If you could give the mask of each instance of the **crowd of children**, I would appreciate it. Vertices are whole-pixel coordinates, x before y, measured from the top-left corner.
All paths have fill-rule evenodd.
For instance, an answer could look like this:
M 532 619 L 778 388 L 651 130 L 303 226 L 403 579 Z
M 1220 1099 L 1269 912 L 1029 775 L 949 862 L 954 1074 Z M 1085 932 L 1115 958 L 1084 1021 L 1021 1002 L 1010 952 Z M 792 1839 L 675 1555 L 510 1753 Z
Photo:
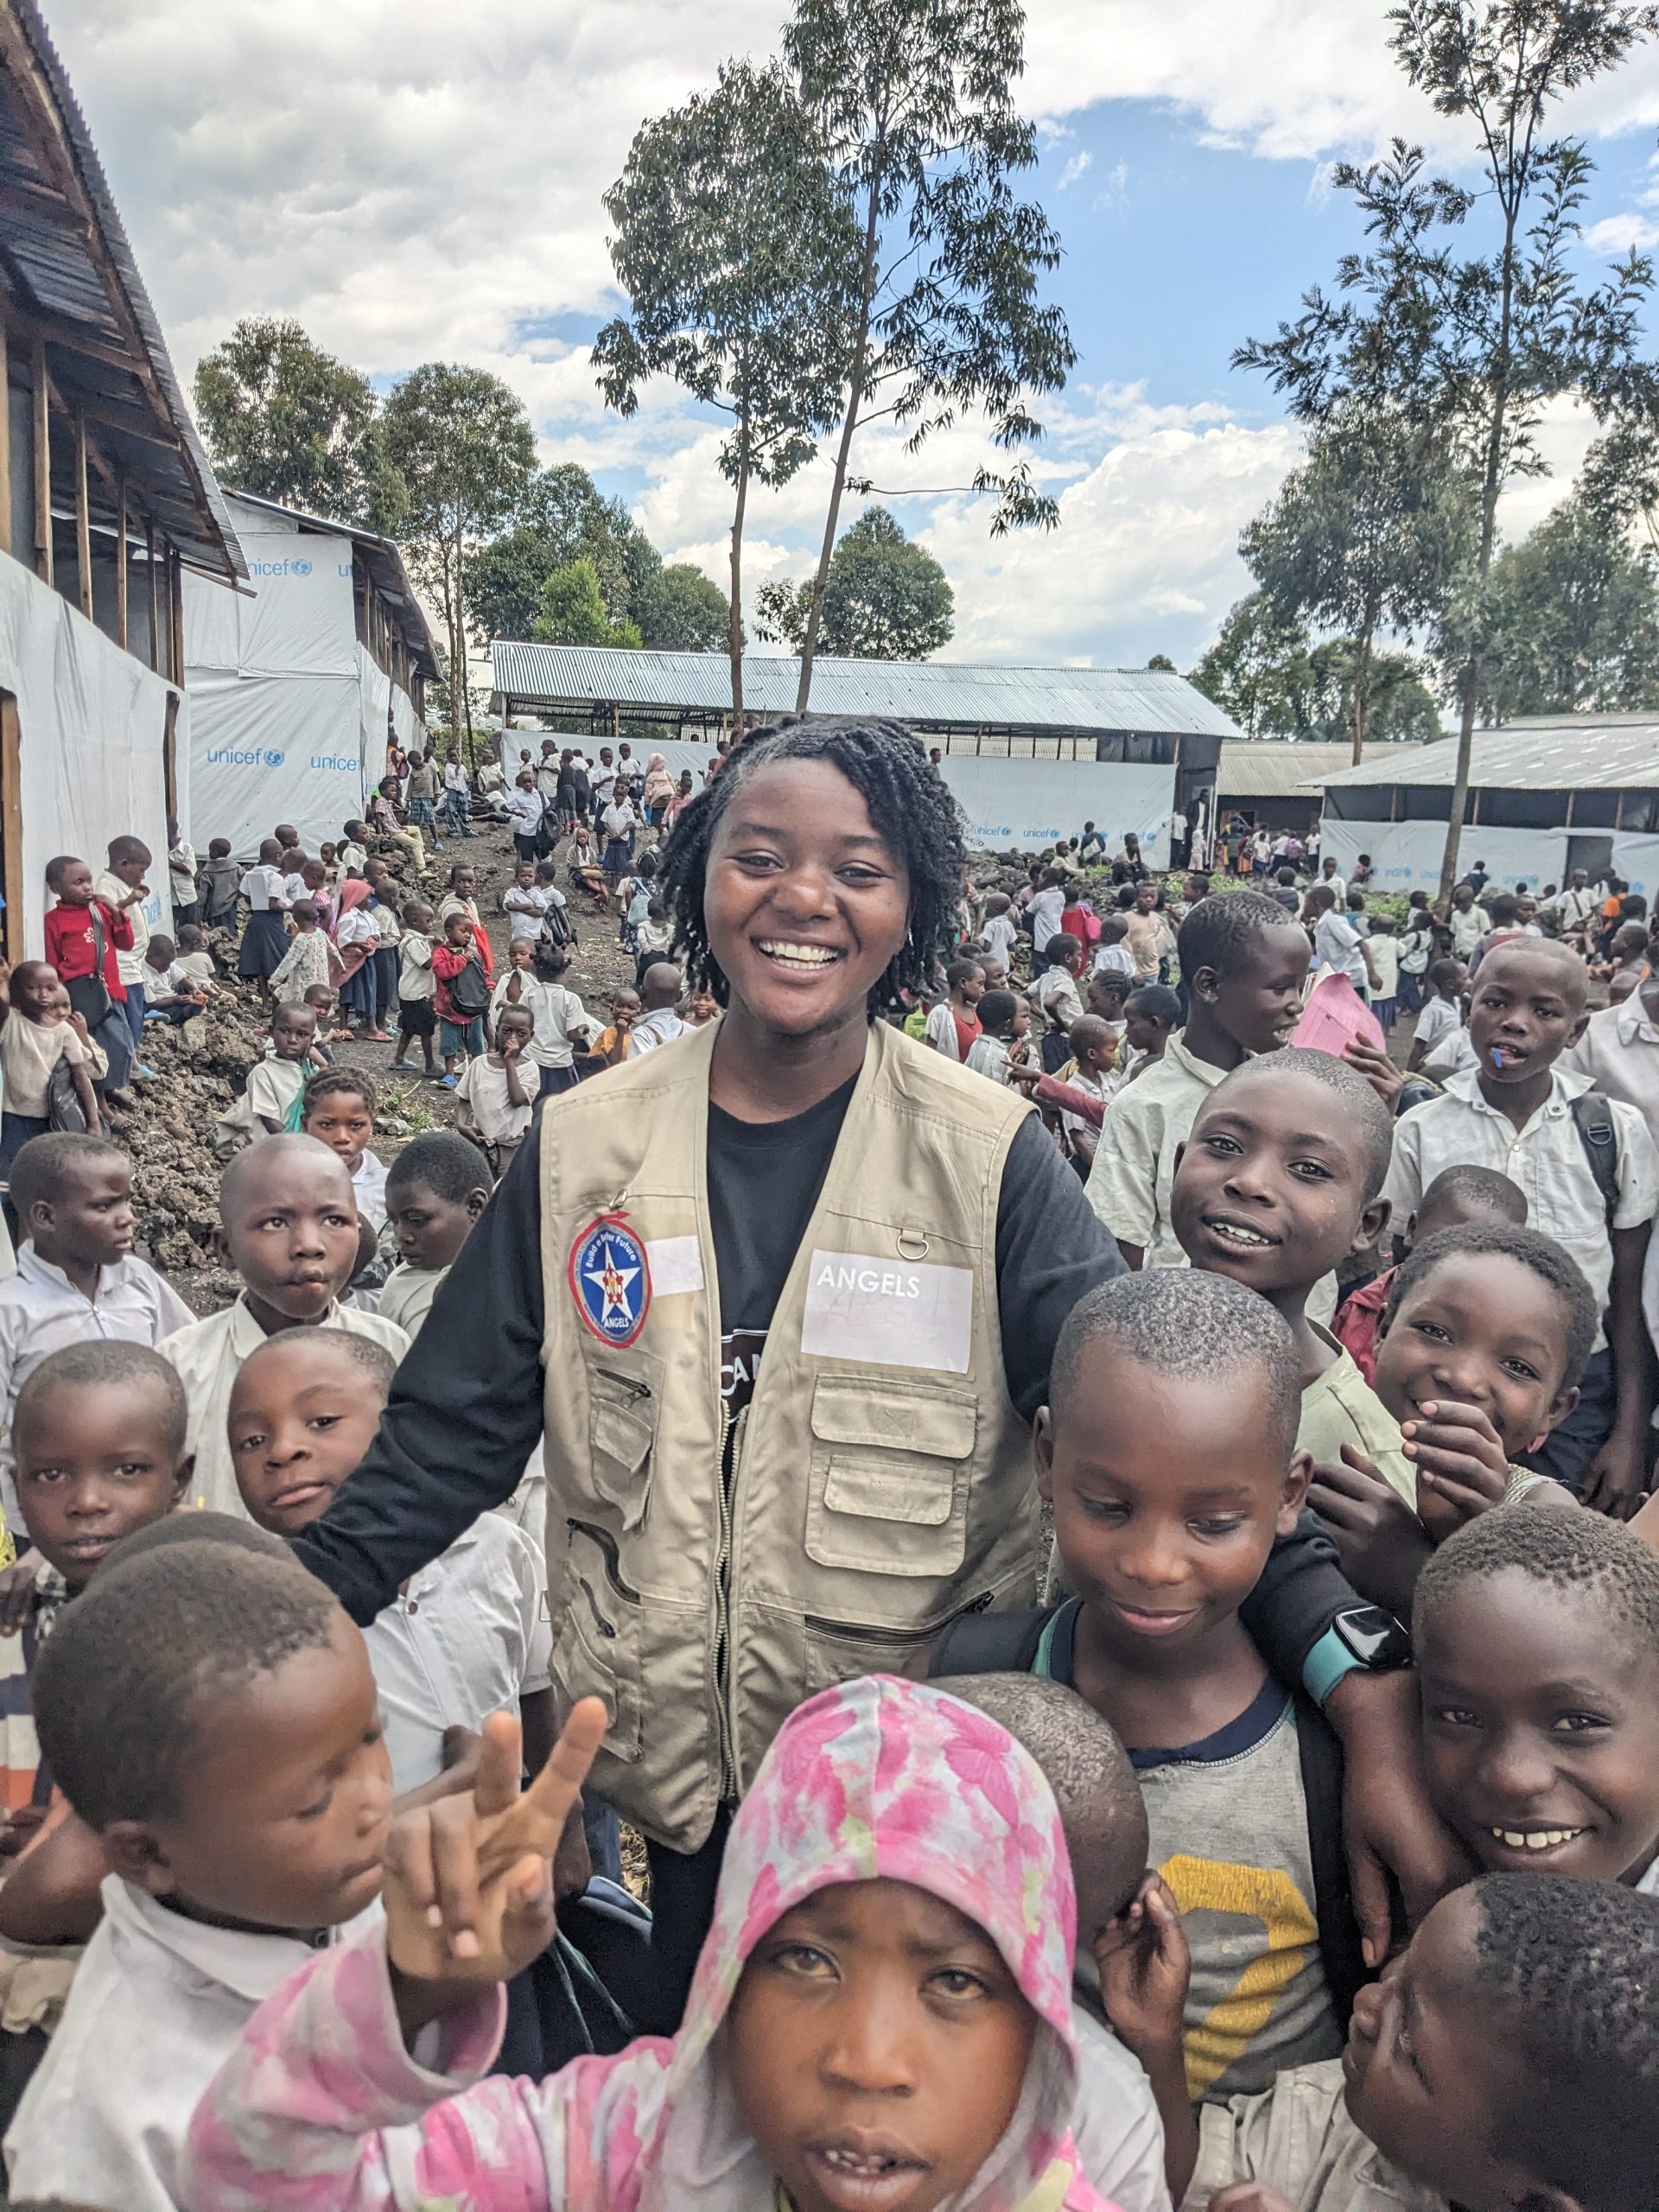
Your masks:
M 432 905 L 399 887 L 355 820 L 314 860 L 284 824 L 241 871 L 220 839 L 192 876 L 173 848 L 174 933 L 143 925 L 150 854 L 118 838 L 105 874 L 54 860 L 46 955 L 0 978 L 1 1161 L 17 1263 L 0 1285 L 0 2107 L 11 2203 L 84 2212 L 368 2212 L 447 2204 L 618 2212 L 1649 2212 L 1659 2197 L 1659 1526 L 1653 1428 L 1659 1303 L 1659 931 L 1628 958 L 1629 893 L 1416 895 L 1399 931 L 1364 885 L 1237 839 L 1252 887 L 1154 882 L 1135 843 L 1093 892 L 1094 823 L 1011 894 L 963 895 L 959 821 L 921 747 L 887 725 L 817 722 L 722 752 L 702 795 L 626 747 L 524 760 L 496 830 L 514 846 L 499 966 L 466 862 Z M 239 1294 L 204 1319 L 142 1257 L 127 1156 L 103 1124 L 143 1059 L 144 1020 L 190 1023 L 221 980 L 203 933 L 241 921 L 235 963 L 268 996 L 270 1050 L 217 1128 L 219 1255 Z M 455 1123 L 376 1156 L 376 1080 L 328 1057 L 349 1024 L 452 1088 Z M 377 793 L 376 832 L 424 846 L 474 834 L 466 781 L 413 754 Z M 601 1017 L 567 982 L 584 893 L 639 963 Z M 1294 1041 L 1322 974 L 1370 1006 L 1340 1055 Z M 613 1801 L 645 1833 L 650 1908 L 621 1885 Z

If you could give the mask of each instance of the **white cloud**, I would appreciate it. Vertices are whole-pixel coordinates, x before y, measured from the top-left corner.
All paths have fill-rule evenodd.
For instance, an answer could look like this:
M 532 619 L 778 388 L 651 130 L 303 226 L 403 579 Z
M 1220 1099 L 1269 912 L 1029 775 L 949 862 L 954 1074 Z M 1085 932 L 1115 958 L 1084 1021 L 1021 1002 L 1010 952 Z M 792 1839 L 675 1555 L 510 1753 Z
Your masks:
M 639 518 L 664 550 L 725 581 L 731 495 L 715 465 L 721 426 L 668 388 L 652 389 L 628 423 L 602 408 L 587 357 L 594 325 L 612 306 L 601 192 L 620 172 L 639 122 L 707 82 L 721 54 L 773 51 L 788 0 L 45 0 L 181 374 L 245 313 L 292 313 L 325 345 L 383 378 L 436 357 L 494 368 L 524 397 L 548 456 L 632 474 Z M 1216 408 L 1174 409 L 1135 385 L 1103 392 L 1077 387 L 1052 408 L 1036 467 L 1063 504 L 1058 533 L 991 541 L 988 504 L 950 491 L 904 499 L 904 488 L 965 485 L 989 450 L 976 427 L 959 428 L 910 457 L 890 430 L 864 434 L 855 458 L 944 561 L 958 589 L 957 658 L 1140 659 L 1159 647 L 1189 659 L 1246 582 L 1234 549 L 1238 531 L 1295 461 L 1295 433 Z M 1031 0 L 1024 100 L 1047 150 L 1065 149 L 1082 110 L 1103 99 L 1154 99 L 1177 105 L 1206 137 L 1272 157 L 1315 161 L 1375 145 L 1396 130 L 1461 149 L 1467 133 L 1437 118 L 1390 61 L 1373 0 Z M 749 584 L 809 567 L 823 529 L 829 465 L 821 460 L 781 492 L 753 495 L 747 559 Z M 1564 111 L 1570 125 L 1603 132 L 1659 121 L 1659 50 L 1651 50 Z M 1600 252 L 1659 233 L 1659 182 L 1592 234 Z M 1560 483 L 1525 486 L 1505 512 L 1535 519 L 1560 493 Z M 1129 174 L 1122 160 L 1094 181 L 1103 205 L 1123 205 Z M 1582 424 L 1551 423 L 1563 456 L 1582 447 Z M 1062 183 L 1081 180 L 1090 156 L 1071 149 Z
M 1080 180 L 1092 165 L 1093 155 L 1085 149 L 1068 159 L 1059 181 L 1059 190 L 1065 190 Z

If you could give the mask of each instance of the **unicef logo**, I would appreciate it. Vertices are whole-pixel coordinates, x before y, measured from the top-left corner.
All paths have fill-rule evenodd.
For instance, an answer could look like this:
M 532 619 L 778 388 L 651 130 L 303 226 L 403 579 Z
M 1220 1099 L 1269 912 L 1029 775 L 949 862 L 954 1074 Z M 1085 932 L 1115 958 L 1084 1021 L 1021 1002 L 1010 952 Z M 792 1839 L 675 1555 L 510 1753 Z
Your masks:
M 289 564 L 291 573 L 296 576 L 308 576 L 312 571 L 312 563 L 307 559 L 294 559 Z
M 207 753 L 207 759 L 209 763 L 238 766 L 264 766 L 272 768 L 281 766 L 286 757 L 283 751 L 276 749 L 262 749 L 241 750 L 216 747 Z
M 264 765 L 269 767 L 275 767 L 283 764 L 285 755 L 281 750 L 267 749 L 263 756 Z
M 248 572 L 251 578 L 308 577 L 313 571 L 313 564 L 309 560 L 302 558 L 286 558 L 279 562 L 249 560 Z

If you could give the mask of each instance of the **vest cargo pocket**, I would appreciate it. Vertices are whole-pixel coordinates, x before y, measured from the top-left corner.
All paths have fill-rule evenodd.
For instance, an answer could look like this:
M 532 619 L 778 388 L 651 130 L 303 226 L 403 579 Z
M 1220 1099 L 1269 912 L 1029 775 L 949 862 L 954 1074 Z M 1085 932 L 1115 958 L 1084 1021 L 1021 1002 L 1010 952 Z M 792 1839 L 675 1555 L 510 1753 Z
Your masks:
M 664 1363 L 651 1354 L 606 1349 L 587 1361 L 591 1440 L 591 1478 L 595 1493 L 620 1512 L 624 1529 L 632 1531 L 644 1520 L 649 1500 L 652 1465 L 660 1403 Z
M 804 1543 L 808 1557 L 821 1566 L 901 1576 L 939 1577 L 957 1572 L 965 1558 L 968 1468 L 975 1446 L 978 1412 L 971 1398 L 918 1384 L 821 1377 L 815 1387 L 810 1419 L 813 1440 Z
M 638 1758 L 641 1749 L 643 1703 L 639 1645 L 639 1626 L 638 1603 L 621 1580 L 614 1541 L 604 1531 L 572 1520 L 567 1523 L 569 1541 L 555 1624 L 552 1671 L 565 1703 L 587 1694 L 601 1697 L 611 1717 L 604 1749 L 624 1762 Z

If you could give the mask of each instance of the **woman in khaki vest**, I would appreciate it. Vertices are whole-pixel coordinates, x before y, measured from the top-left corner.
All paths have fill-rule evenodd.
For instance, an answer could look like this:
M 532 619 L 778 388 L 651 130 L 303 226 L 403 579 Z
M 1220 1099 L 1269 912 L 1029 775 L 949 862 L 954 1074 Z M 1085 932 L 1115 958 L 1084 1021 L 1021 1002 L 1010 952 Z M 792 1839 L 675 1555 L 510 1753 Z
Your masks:
M 1039 1556 L 1028 1437 L 1061 1323 L 1079 1296 L 1123 1263 L 1027 1102 L 908 1040 L 881 1018 L 950 951 L 965 866 L 960 810 L 915 737 L 893 723 L 819 720 L 756 734 L 676 823 L 660 875 L 691 983 L 707 982 L 725 1009 L 720 1020 L 543 1104 L 538 1142 L 525 1145 L 443 1286 L 363 1467 L 301 1541 L 302 1554 L 362 1620 L 512 1487 L 543 1431 L 554 1671 L 563 1699 L 596 1692 L 613 1716 L 593 1785 L 646 1835 L 666 2027 L 673 2025 L 708 1920 L 728 1815 L 787 1713 L 828 1682 L 903 1666 L 963 1611 L 1030 1603 Z M 1412 1789 L 1403 1685 L 1365 1676 L 1375 1651 L 1340 1624 L 1358 1604 L 1318 1541 L 1287 1539 L 1252 1600 L 1249 1624 L 1287 1680 L 1306 1676 L 1345 1737 L 1366 1839 L 1427 1893 L 1444 1866 Z M 1386 1933 L 1388 1909 L 1367 1893 L 1362 1916 Z

